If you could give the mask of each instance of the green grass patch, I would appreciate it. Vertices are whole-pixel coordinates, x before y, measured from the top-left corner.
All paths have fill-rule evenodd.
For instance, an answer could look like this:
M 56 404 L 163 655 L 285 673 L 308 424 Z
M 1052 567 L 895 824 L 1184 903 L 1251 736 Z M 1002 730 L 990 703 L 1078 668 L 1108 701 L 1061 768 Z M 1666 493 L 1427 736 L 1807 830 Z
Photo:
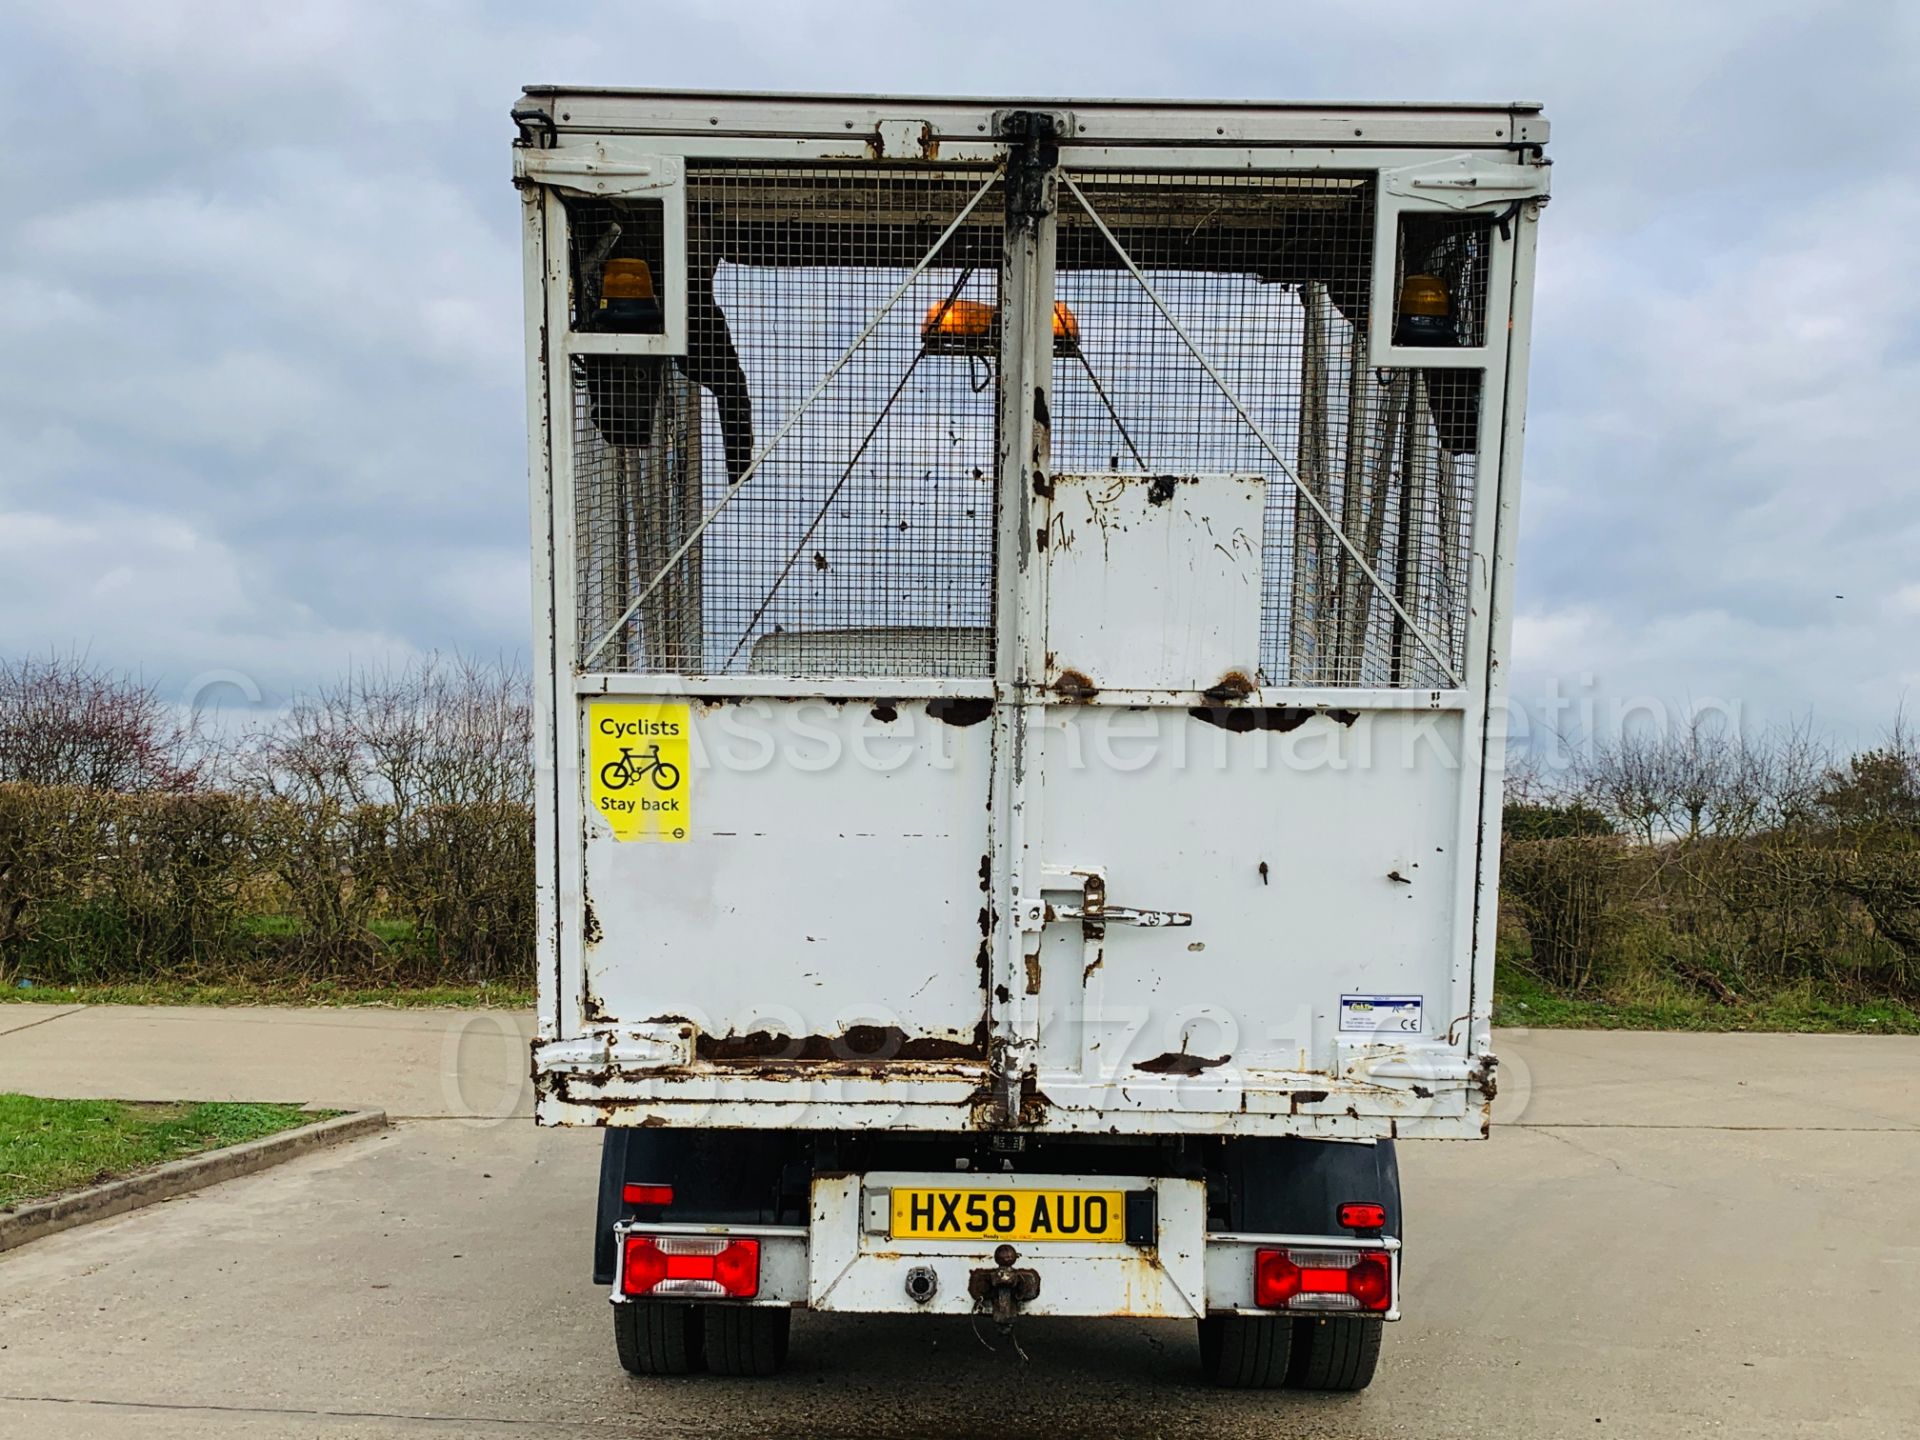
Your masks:
M 211 1103 L 151 1104 L 119 1101 L 51 1100 L 0 1092 L 0 1209 L 109 1181 L 188 1156 L 257 1139 L 321 1119 L 326 1115 L 283 1104 Z
M 1810 987 L 1796 987 L 1727 1004 L 1675 985 L 1637 985 L 1627 994 L 1564 995 L 1547 988 L 1523 968 L 1510 963 L 1495 971 L 1494 1024 L 1505 1027 L 1828 1033 L 1881 1033 L 1920 1034 L 1920 1010 L 1885 998 L 1851 1001 L 1821 995 Z
M 306 983 L 190 983 L 159 981 L 89 985 L 40 985 L 0 988 L 0 1003 L 156 1005 L 257 1005 L 466 1009 L 487 1008 L 526 1009 L 535 1004 L 535 992 L 529 987 L 485 983 L 420 987 L 348 987 L 325 981 Z

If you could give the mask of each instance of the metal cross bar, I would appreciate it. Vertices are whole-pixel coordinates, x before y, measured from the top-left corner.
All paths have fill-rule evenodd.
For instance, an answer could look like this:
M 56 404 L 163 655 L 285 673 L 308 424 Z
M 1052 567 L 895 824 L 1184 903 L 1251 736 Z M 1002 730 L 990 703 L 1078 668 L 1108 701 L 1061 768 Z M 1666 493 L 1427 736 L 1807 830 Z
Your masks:
M 1322 522 L 1405 626 L 1434 660 L 1454 688 L 1463 683 L 1446 656 L 1411 617 L 1391 590 L 1386 587 L 1366 558 L 1335 521 L 1318 496 L 1305 484 L 1215 367 L 1183 327 L 1089 201 L 1070 173 L 1063 170 L 1059 177 L 1075 195 L 1097 229 L 1151 301 L 1287 479 L 1305 497 Z M 1402 536 L 1399 543 L 1404 546 L 1408 537 Z
M 617 621 L 588 650 L 580 662 L 583 668 L 590 666 L 609 642 L 616 636 L 760 468 L 763 463 L 924 272 L 1001 176 L 997 168 L 973 195 L 910 272 L 785 422 L 669 557 L 640 594 L 626 608 Z
M 1095 392 L 1102 402 L 1131 454 L 1143 473 L 1150 469 L 1120 416 L 1106 389 L 1086 357 L 1084 350 L 1076 347 L 1074 354 L 1079 359 Z

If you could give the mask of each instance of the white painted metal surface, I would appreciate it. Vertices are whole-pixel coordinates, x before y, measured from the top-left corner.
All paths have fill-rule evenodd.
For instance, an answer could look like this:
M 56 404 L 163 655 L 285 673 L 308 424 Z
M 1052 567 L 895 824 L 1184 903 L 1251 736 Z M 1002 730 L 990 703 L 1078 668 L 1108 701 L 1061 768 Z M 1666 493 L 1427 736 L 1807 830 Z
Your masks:
M 533 90 L 520 104 L 538 664 L 541 1031 L 535 1069 L 542 1122 L 1145 1134 L 1478 1135 L 1485 1125 L 1503 691 L 1534 237 L 1547 178 L 1537 106 L 1341 107 L 838 99 Z M 665 328 L 612 333 L 580 317 L 584 227 L 612 215 L 653 254 Z M 1410 346 L 1388 324 L 1403 250 L 1460 233 L 1472 343 Z M 687 437 L 654 433 L 641 415 L 670 372 L 697 382 Z M 921 329 L 962 294 L 993 318 L 977 339 L 937 348 Z M 649 466 L 692 465 L 691 517 L 664 520 Z M 733 373 L 750 406 L 751 456 L 724 429 Z M 632 204 L 666 199 L 660 240 Z M 674 611 L 676 662 L 649 631 Z M 1078 335 L 1058 332 L 1061 296 L 1078 310 Z M 1039 110 L 1053 134 L 1013 133 Z M 811 283 L 812 308 L 776 308 Z
M 1092 475 L 1056 475 L 1042 520 L 1046 536 L 1046 683 L 1058 691 L 1069 676 L 1068 688 L 1203 691 L 1237 676 L 1234 698 L 1243 698 L 1258 671 L 1266 487 L 1264 475 L 1185 476 L 1109 472 Z

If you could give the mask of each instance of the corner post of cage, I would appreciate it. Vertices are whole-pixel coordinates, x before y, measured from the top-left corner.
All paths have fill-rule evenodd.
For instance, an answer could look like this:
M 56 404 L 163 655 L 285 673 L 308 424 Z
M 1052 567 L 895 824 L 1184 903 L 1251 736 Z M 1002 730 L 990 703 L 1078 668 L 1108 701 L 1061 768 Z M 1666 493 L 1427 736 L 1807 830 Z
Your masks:
M 572 281 L 567 208 L 558 190 L 544 186 L 544 293 L 548 358 L 545 368 L 549 436 L 551 568 L 554 577 L 550 648 L 554 673 L 551 748 L 555 779 L 553 790 L 554 860 L 553 896 L 556 909 L 551 967 L 555 991 L 550 1005 L 542 1003 L 542 1022 L 552 1021 L 556 1038 L 567 1038 L 580 1032 L 579 998 L 583 993 L 584 947 L 577 926 L 569 928 L 567 918 L 585 913 L 584 795 L 581 774 L 583 748 L 580 727 L 582 710 L 576 681 L 579 668 L 579 585 L 575 503 L 575 408 L 572 350 Z
M 1496 554 L 1511 554 L 1513 513 L 1499 501 L 1507 475 L 1504 448 L 1508 416 L 1519 414 L 1505 391 L 1514 339 L 1512 306 L 1521 299 L 1515 267 L 1518 243 L 1489 207 L 1511 205 L 1498 194 L 1389 199 L 1389 193 L 1422 167 L 1382 170 L 1376 217 L 1374 280 L 1369 352 L 1376 350 L 1387 327 L 1399 254 L 1400 218 L 1409 213 L 1488 215 L 1491 246 L 1483 341 L 1474 348 L 1388 346 L 1377 353 L 1407 378 L 1407 429 L 1417 425 L 1420 396 L 1435 369 L 1480 370 L 1481 398 L 1473 452 L 1478 458 L 1463 580 L 1467 587 L 1466 628 L 1461 644 L 1463 707 L 1454 763 L 1458 777 L 1454 851 L 1464 859 L 1454 889 L 1449 949 L 1452 958 L 1449 1013 L 1462 1019 L 1448 1033 L 1467 1055 L 1485 1052 L 1491 1040 L 1487 1032 L 1494 900 L 1486 884 L 1489 846 L 1497 851 L 1501 774 L 1498 728 L 1502 725 L 1508 635 L 1496 630 L 1493 599 Z M 1502 191 L 1532 193 L 1542 186 L 1538 177 L 1514 174 L 1480 156 L 1458 157 L 1469 169 L 1493 175 Z
M 1492 960 L 1495 952 L 1507 722 L 1510 711 L 1509 677 L 1513 620 L 1513 592 L 1530 354 L 1530 340 L 1538 224 L 1545 199 L 1537 197 L 1520 206 L 1514 218 L 1509 278 L 1510 304 L 1498 430 L 1487 438 L 1499 441 L 1494 494 L 1480 499 L 1492 512 L 1491 557 L 1485 645 L 1482 747 L 1480 766 L 1476 892 L 1472 951 L 1474 976 L 1468 1040 L 1470 1054 L 1491 1050 Z
M 1040 545 L 1046 510 L 1039 503 L 1051 466 L 1052 325 L 1056 228 L 1057 116 L 1015 111 L 1001 118 L 1001 133 L 1009 144 L 1005 181 L 1006 230 L 1000 293 L 1001 339 L 996 590 L 994 756 L 990 822 L 993 895 L 993 952 L 988 996 L 995 1111 L 1004 1123 L 1018 1120 L 1021 1079 L 1032 1063 L 1039 1032 L 1037 997 L 1027 995 L 1023 951 L 1028 939 L 1019 903 L 1040 873 L 1040 752 L 1044 734 L 1045 570 Z
M 534 965 L 540 994 L 538 1029 L 543 1036 L 557 1035 L 559 928 L 556 881 L 561 862 L 558 850 L 555 725 L 562 699 L 560 658 L 555 651 L 559 600 L 553 517 L 552 432 L 548 372 L 553 353 L 546 287 L 546 201 L 543 186 L 522 182 L 517 188 L 522 210 L 523 312 L 525 339 L 532 622 L 531 692 L 533 787 L 536 820 Z

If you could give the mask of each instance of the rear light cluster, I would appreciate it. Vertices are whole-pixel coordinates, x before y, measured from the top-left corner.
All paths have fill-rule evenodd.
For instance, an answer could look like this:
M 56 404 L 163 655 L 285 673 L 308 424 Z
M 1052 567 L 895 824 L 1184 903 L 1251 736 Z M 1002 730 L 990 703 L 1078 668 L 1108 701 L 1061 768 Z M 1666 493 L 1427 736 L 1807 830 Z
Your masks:
M 1265 1309 L 1384 1312 L 1392 1306 L 1391 1256 L 1386 1251 L 1337 1248 L 1257 1249 L 1255 1260 L 1255 1305 Z
M 627 1297 L 668 1296 L 746 1299 L 757 1295 L 759 1287 L 759 1241 L 752 1239 L 694 1236 L 655 1236 L 632 1234 L 625 1236 L 620 1288 Z

